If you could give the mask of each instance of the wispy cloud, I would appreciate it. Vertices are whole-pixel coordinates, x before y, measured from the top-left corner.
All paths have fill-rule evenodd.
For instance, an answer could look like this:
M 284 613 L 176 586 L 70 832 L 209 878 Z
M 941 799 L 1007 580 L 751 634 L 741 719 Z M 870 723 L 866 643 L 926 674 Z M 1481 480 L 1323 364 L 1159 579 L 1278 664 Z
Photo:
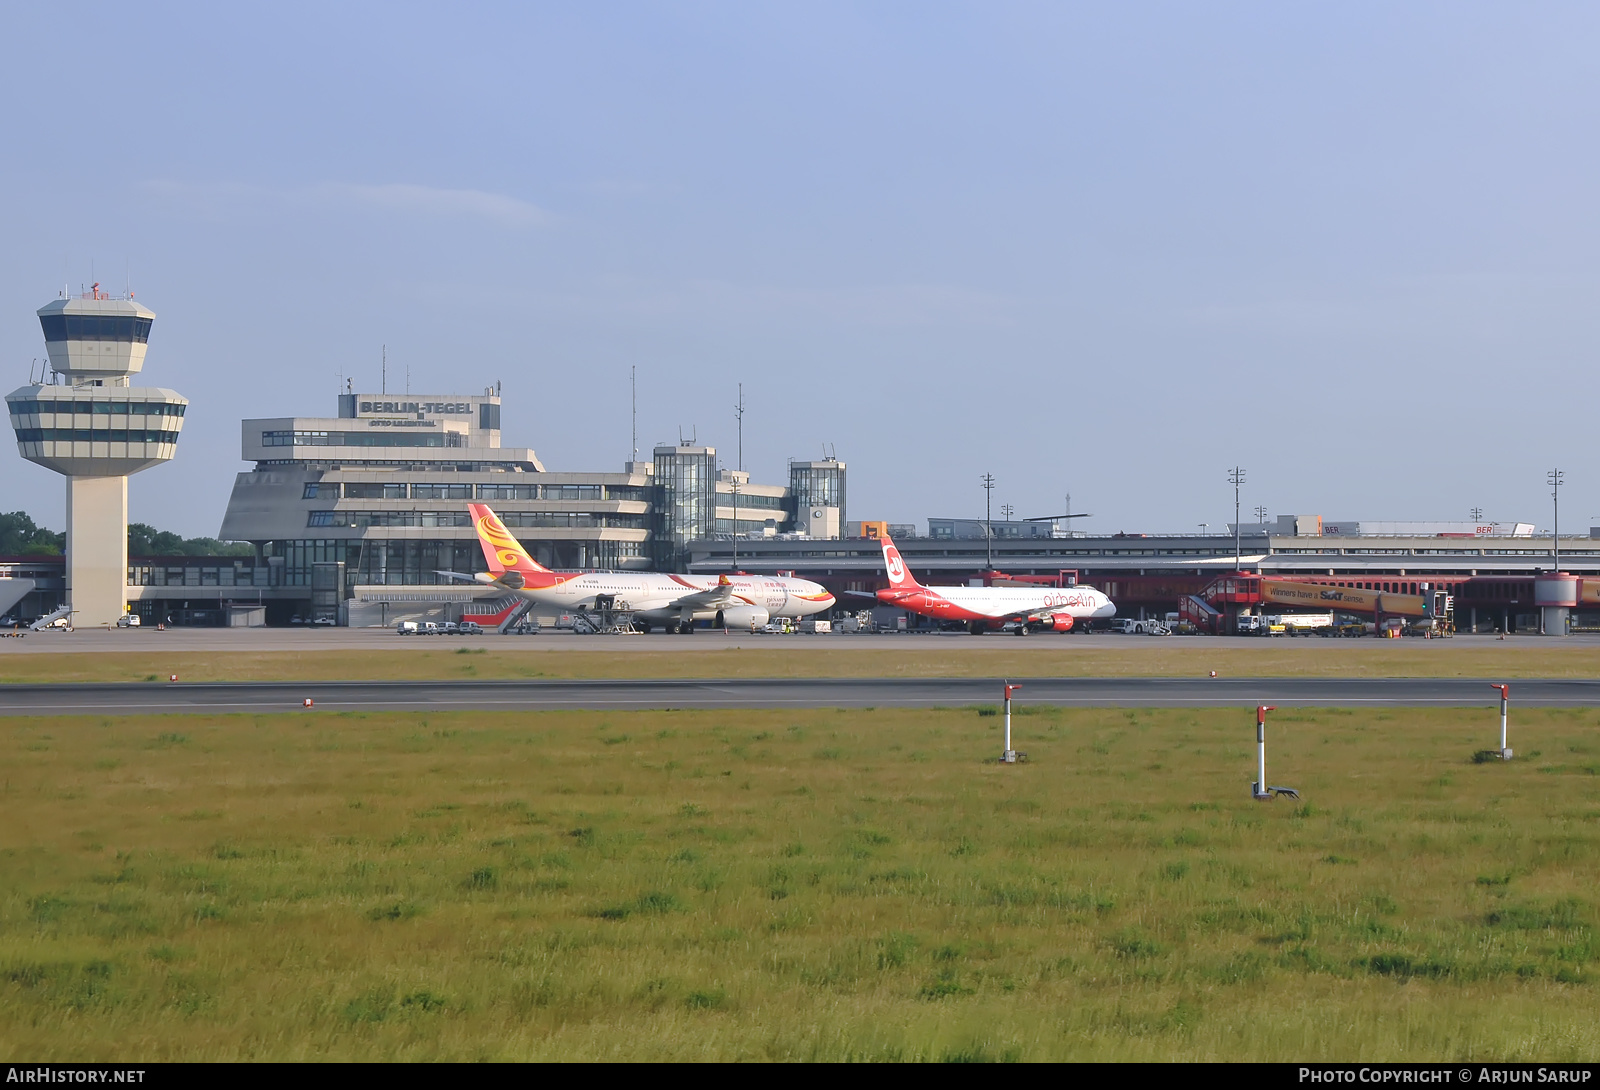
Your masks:
M 403 183 L 369 184 L 327 182 L 305 187 L 273 187 L 242 183 L 199 183 L 165 180 L 147 181 L 145 189 L 158 195 L 176 199 L 214 218 L 240 208 L 259 209 L 271 206 L 329 207 L 354 205 L 402 215 L 483 220 L 509 227 L 524 228 L 543 226 L 553 221 L 551 214 L 536 205 L 511 196 L 474 189 L 453 189 Z
M 591 304 L 653 318 L 728 321 L 794 320 L 874 327 L 1010 326 L 1017 320 L 1017 302 L 1005 295 L 964 287 L 934 284 L 896 284 L 831 287 L 783 286 L 701 279 L 669 284 L 617 284 L 593 299 Z
M 333 201 L 346 200 L 380 209 L 434 216 L 454 216 L 483 218 L 510 226 L 531 227 L 547 224 L 551 218 L 547 212 L 532 204 L 506 195 L 471 189 L 451 189 L 399 183 L 368 185 L 328 183 L 309 191 Z

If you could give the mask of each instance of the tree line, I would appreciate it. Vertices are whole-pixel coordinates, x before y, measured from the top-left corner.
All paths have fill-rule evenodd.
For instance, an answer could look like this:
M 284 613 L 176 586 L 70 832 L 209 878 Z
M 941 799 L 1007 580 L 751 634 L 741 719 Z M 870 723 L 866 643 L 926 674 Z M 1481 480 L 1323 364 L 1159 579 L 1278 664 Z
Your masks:
M 128 527 L 128 553 L 129 557 L 178 556 L 245 556 L 253 554 L 253 547 L 247 543 L 225 543 L 213 537 L 183 538 L 173 532 L 160 530 L 144 523 L 130 523 Z M 0 513 L 0 556 L 54 556 L 63 554 L 66 547 L 65 534 L 38 526 L 26 512 Z

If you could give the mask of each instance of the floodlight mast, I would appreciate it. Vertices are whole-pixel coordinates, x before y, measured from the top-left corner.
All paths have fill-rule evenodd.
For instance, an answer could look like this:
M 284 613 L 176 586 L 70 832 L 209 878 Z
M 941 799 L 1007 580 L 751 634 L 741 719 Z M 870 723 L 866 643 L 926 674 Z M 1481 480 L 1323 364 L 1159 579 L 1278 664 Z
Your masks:
M 1242 536 L 1240 522 L 1240 487 L 1245 481 L 1245 470 L 1237 466 L 1230 470 L 1228 480 L 1235 486 L 1235 517 L 1236 539 L 1236 573 L 1241 569 Z

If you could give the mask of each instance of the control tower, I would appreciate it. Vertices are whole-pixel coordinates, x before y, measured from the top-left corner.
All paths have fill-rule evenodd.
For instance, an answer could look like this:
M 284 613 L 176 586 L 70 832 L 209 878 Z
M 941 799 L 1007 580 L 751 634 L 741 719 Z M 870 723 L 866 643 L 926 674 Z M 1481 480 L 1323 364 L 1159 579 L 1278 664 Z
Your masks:
M 127 608 L 127 479 L 130 474 L 172 459 L 188 401 L 170 389 L 130 386 L 130 379 L 142 370 L 154 314 L 130 298 L 113 298 L 95 287 L 79 297 L 63 296 L 38 310 L 49 358 L 49 370 L 38 384 L 22 387 L 6 397 L 21 456 L 67 477 L 67 597 L 74 625 L 114 624 Z

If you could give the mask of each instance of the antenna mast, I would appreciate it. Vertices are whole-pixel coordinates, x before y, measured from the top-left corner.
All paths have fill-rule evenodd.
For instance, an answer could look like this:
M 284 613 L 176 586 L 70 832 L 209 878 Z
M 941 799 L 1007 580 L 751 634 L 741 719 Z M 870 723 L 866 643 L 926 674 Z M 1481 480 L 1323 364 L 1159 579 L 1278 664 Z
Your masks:
M 386 395 L 386 345 L 382 345 L 382 351 L 381 374 L 381 393 Z
M 630 377 L 632 408 L 632 459 L 636 464 L 638 460 L 637 429 L 637 400 L 636 365 L 630 367 Z

